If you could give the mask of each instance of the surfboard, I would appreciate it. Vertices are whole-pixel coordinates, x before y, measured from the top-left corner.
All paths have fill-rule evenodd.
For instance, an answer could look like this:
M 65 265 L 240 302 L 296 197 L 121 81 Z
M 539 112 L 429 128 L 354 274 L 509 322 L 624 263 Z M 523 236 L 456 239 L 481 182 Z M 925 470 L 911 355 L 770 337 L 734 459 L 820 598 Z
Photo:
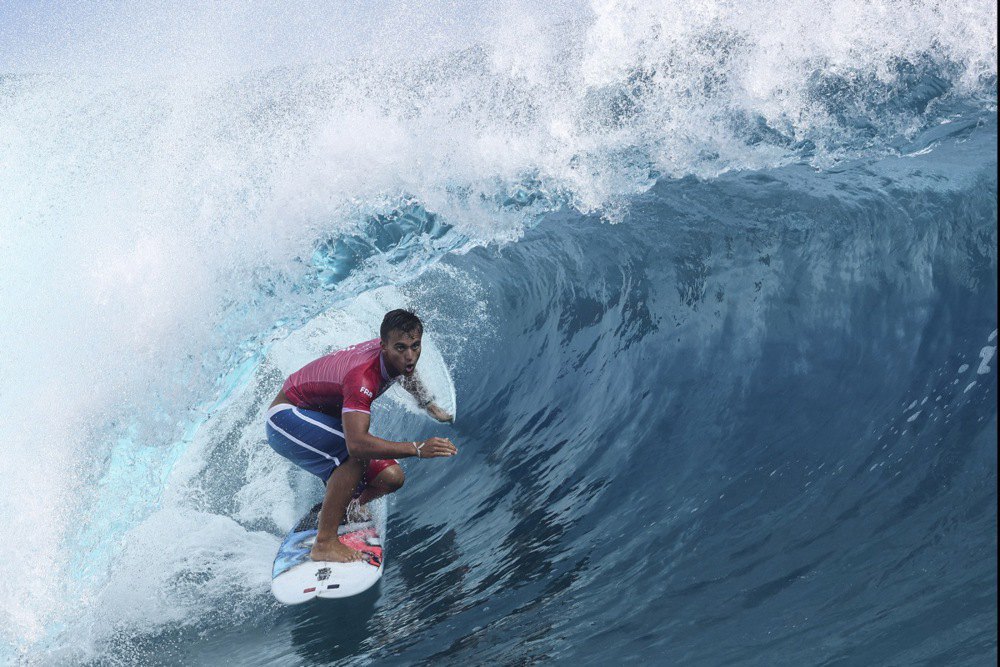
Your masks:
M 284 604 L 300 604 L 316 598 L 342 598 L 359 594 L 372 587 L 382 576 L 384 555 L 382 543 L 383 528 L 377 518 L 344 524 L 338 530 L 339 537 L 346 545 L 365 554 L 365 561 L 346 563 L 313 561 L 309 555 L 317 534 L 319 513 L 323 503 L 317 503 L 296 525 L 282 541 L 273 565 L 271 590 L 276 599 Z

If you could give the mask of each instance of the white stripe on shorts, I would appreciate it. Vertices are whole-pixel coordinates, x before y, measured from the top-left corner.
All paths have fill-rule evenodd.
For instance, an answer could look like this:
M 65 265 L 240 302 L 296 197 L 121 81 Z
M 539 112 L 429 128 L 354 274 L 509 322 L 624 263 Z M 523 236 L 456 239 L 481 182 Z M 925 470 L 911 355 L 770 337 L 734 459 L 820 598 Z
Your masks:
M 337 467 L 341 465 L 339 458 L 330 455 L 317 449 L 294 437 L 289 434 L 274 423 L 270 418 L 268 422 L 272 428 L 291 441 L 300 446 L 318 454 L 329 460 L 333 461 Z
M 305 421 L 337 435 L 343 438 L 345 437 L 343 433 L 334 429 L 331 427 L 309 417 L 301 413 L 298 409 L 293 407 L 292 410 L 294 414 Z

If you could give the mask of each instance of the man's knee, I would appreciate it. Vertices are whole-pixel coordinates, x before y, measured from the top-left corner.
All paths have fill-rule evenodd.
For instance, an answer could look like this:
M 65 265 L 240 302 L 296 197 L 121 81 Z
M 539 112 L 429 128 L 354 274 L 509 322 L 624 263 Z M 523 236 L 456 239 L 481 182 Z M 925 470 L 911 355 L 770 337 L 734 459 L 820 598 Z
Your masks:
M 375 478 L 373 486 L 389 493 L 395 492 L 402 487 L 405 481 L 405 475 L 402 469 L 399 465 L 392 465 L 379 473 Z

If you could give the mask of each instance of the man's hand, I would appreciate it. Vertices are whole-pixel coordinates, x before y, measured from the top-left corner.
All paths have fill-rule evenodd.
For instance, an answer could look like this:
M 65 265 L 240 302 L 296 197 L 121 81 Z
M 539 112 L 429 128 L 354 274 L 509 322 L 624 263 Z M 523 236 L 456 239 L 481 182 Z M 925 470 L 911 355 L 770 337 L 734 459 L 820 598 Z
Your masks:
M 454 417 L 443 410 L 435 404 L 431 403 L 426 408 L 427 412 L 436 420 L 443 423 L 449 423 L 454 421 Z
M 448 438 L 432 437 L 421 443 L 416 443 L 415 447 L 418 457 L 423 458 L 448 457 L 457 454 L 457 448 Z

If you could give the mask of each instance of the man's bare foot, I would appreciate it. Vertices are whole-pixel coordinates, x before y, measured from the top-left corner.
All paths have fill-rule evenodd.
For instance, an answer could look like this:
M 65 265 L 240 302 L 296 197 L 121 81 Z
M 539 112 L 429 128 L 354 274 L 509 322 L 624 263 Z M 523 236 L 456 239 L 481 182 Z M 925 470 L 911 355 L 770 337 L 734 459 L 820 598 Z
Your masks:
M 315 561 L 342 562 L 352 562 L 362 560 L 363 556 L 361 552 L 357 551 L 346 546 L 338 539 L 321 542 L 315 542 L 310 553 L 310 558 Z

